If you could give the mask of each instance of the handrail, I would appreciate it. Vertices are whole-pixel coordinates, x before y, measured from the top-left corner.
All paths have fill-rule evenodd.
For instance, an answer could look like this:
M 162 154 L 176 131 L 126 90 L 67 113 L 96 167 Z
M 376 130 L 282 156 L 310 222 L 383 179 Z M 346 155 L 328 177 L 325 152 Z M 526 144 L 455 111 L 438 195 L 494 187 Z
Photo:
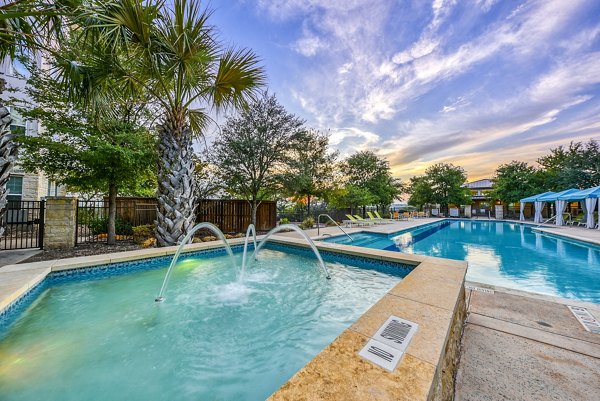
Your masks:
M 534 228 L 537 228 L 541 226 L 554 219 L 554 220 L 556 219 L 556 215 L 555 215 L 549 218 L 544 221 L 543 221 L 538 225 Z
M 320 218 L 323 216 L 325 216 L 329 218 L 344 234 L 349 237 L 352 242 L 353 240 L 353 238 L 340 226 L 332 218 L 327 214 L 320 214 L 318 217 L 317 222 L 318 232 L 318 236 L 320 236 Z

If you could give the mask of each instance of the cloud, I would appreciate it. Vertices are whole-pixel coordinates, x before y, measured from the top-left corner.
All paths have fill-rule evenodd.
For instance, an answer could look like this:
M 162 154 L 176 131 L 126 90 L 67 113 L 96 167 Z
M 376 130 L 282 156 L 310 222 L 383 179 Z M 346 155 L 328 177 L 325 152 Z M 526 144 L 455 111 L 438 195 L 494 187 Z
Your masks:
M 301 58 L 310 58 L 311 62 L 290 85 L 291 98 L 311 123 L 320 128 L 331 128 L 332 144 L 345 151 L 374 147 L 389 159 L 396 173 L 405 177 L 439 161 L 449 160 L 462 164 L 475 175 L 483 174 L 500 162 L 522 157 L 527 161 L 577 133 L 577 139 L 599 136 L 599 115 L 588 112 L 597 105 L 600 64 L 600 54 L 597 50 L 600 33 L 600 24 L 588 18 L 594 5 L 578 0 L 566 1 L 560 0 L 529 1 L 514 5 L 493 0 L 473 0 L 469 2 L 436 0 L 426 4 L 420 1 L 399 4 L 391 0 L 372 2 L 334 0 L 322 2 L 316 0 L 268 1 L 259 1 L 260 8 L 272 19 L 300 21 L 300 29 L 290 46 Z
M 380 136 L 372 132 L 362 130 L 355 127 L 347 127 L 343 128 L 337 128 L 330 131 L 329 141 L 330 145 L 340 150 L 342 157 L 346 156 L 351 153 L 357 151 L 370 149 L 380 143 Z
M 322 41 L 319 37 L 315 36 L 306 36 L 301 38 L 292 45 L 292 49 L 306 57 L 310 57 L 315 56 L 318 52 L 327 48 L 327 44 Z

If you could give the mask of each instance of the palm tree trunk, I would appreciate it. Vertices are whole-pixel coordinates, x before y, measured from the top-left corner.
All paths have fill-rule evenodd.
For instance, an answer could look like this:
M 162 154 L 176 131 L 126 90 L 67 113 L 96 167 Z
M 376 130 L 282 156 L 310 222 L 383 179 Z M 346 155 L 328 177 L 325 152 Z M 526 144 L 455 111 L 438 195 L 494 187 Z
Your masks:
M 194 167 L 192 157 L 193 153 L 191 132 L 183 118 L 168 117 L 158 129 L 159 135 L 159 154 L 160 158 L 158 168 L 158 203 L 156 237 L 159 246 L 169 246 L 178 244 L 194 226 L 196 217 L 195 212 L 196 207 L 194 193 L 195 188 Z
M 12 119 L 7 108 L 0 104 L 0 237 L 4 234 L 5 229 L 4 224 L 5 221 L 4 216 L 6 209 L 8 192 L 6 188 L 10 173 L 16 161 L 18 154 L 18 147 L 14 140 L 14 134 L 11 133 L 10 127 Z M 0 82 L 0 93 L 2 93 L 3 83 Z

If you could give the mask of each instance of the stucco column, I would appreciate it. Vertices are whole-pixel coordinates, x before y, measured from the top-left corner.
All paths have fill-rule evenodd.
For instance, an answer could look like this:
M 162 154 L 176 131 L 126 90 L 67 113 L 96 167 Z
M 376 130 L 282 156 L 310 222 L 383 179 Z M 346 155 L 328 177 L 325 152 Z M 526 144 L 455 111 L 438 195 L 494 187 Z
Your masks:
M 504 206 L 502 205 L 495 205 L 495 218 L 498 219 L 502 219 L 505 217 L 503 216 Z
M 77 198 L 71 197 L 47 197 L 46 202 L 44 240 L 44 249 L 71 248 L 75 246 L 76 218 Z

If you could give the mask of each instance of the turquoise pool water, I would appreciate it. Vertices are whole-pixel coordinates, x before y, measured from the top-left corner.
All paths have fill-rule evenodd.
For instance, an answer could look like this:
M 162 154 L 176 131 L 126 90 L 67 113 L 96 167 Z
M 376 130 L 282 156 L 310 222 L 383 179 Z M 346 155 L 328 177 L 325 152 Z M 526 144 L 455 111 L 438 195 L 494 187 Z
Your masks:
M 324 241 L 381 249 L 467 261 L 469 265 L 467 275 L 467 280 L 588 302 L 600 303 L 600 248 L 589 244 L 534 232 L 530 227 L 516 223 L 484 221 L 445 220 L 422 227 L 389 235 L 362 233 L 351 234 L 353 242 L 344 236 L 328 238 Z
M 0 400 L 263 400 L 278 388 L 407 274 L 408 269 L 390 265 L 367 265 L 359 267 L 333 261 L 327 263 L 332 279 L 327 281 L 312 257 L 265 249 L 258 260 L 249 266 L 244 284 L 239 284 L 226 256 L 200 256 L 182 260 L 175 270 L 163 303 L 153 302 L 164 277 L 168 261 L 157 268 L 110 277 L 89 275 L 52 279 L 18 317 L 0 332 Z

